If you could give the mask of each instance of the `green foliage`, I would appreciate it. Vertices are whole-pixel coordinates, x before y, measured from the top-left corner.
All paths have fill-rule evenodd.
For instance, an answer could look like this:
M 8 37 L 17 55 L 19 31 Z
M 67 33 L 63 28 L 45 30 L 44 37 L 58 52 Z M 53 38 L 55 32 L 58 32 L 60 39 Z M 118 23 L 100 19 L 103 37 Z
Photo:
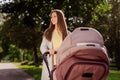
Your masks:
M 5 56 L 9 58 L 7 59 L 12 62 L 16 62 L 20 61 L 20 52 L 18 48 L 16 46 L 12 45 L 11 45 L 9 49 L 8 48 L 9 55 Z
M 4 51 L 3 50 L 1 46 L 0 49 L 0 53 Z
M 8 4 L 4 4 L 2 7 L 2 12 L 7 14 L 6 19 L 6 20 L 3 27 L 2 28 L 1 32 L 2 34 L 2 38 L 8 40 L 9 40 L 10 44 L 13 44 L 22 49 L 26 49 L 31 50 L 31 49 L 33 50 L 35 55 L 36 55 L 35 58 L 36 56 L 35 60 L 37 60 L 37 47 L 41 46 L 40 45 L 41 40 L 42 36 L 41 27 L 41 18 L 38 16 L 39 12 L 39 7 L 41 7 L 36 5 L 40 4 L 35 1 L 26 1 L 28 0 L 24 1 L 25 0 L 21 1 L 23 0 L 19 1 L 15 1 Z M 8 39 L 5 38 L 7 37 Z M 7 49 L 9 48 L 4 48 Z
M 39 6 L 38 4 L 40 3 L 37 1 L 27 0 L 23 1 L 25 0 L 21 1 L 15 1 L 8 4 L 4 4 L 2 7 L 2 12 L 7 14 L 5 23 L 4 22 L 4 26 L 3 26 L 1 31 L 2 35 L 1 34 L 2 38 L 3 39 L 9 40 L 10 44 L 13 44 L 22 49 L 30 49 L 28 50 L 35 48 L 39 47 L 40 45 L 41 40 L 42 36 L 41 27 L 41 19 L 38 14 L 39 14 L 40 9 L 39 11 L 40 4 Z M 5 38 L 7 37 L 8 39 Z M 4 48 L 7 49 L 9 48 Z M 2 40 L 4 41 L 6 40 Z M 37 49 L 33 49 L 35 50 Z M 35 52 L 37 51 L 33 51 Z
M 27 65 L 28 64 L 28 60 L 25 60 L 21 62 L 21 65 Z
M 111 5 L 105 2 L 103 2 L 103 4 L 96 5 L 98 6 L 95 8 L 95 12 L 93 16 L 92 14 L 92 20 L 94 21 L 98 21 L 99 19 L 99 17 L 103 16 L 107 16 L 107 14 L 105 13 L 107 13 L 112 9 Z
M 112 6 L 112 8 L 110 12 L 108 17 L 109 21 L 109 28 L 108 41 L 107 39 L 109 51 L 111 55 L 112 58 L 115 58 L 116 65 L 119 71 L 120 69 L 120 61 L 119 63 L 120 59 L 120 22 L 119 24 L 120 20 L 120 14 L 119 16 L 120 12 L 120 5 L 118 4 L 120 4 L 119 0 L 111 0 L 110 3 Z
M 32 61 L 31 61 L 27 64 L 30 65 L 34 65 L 36 64 Z
M 1 48 L 0 46 L 0 54 L 2 52 L 3 52 L 2 46 Z M 0 44 L 1 47 L 1 42 L 2 43 L 0 40 Z

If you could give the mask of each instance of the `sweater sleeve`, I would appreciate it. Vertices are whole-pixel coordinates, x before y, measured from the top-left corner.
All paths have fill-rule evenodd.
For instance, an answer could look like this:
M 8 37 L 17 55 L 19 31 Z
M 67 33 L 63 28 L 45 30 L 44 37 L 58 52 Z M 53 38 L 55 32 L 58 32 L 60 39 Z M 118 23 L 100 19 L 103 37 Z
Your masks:
M 48 51 L 48 41 L 44 36 L 43 38 L 40 46 L 40 50 L 42 54 L 43 54 Z

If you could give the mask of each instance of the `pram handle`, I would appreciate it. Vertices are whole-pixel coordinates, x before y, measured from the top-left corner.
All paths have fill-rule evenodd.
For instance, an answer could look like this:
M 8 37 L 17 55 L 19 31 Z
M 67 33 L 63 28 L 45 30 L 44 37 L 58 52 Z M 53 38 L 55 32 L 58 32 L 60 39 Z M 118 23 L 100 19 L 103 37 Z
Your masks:
M 46 56 L 51 53 L 48 51 L 43 54 L 44 55 Z M 55 51 L 54 54 L 57 54 L 57 51 Z
M 48 65 L 47 55 L 51 53 L 47 52 L 45 52 L 42 56 L 45 63 L 47 67 L 49 75 L 50 80 L 53 80 L 53 72 L 55 69 L 51 71 L 50 70 L 49 65 L 48 67 L 49 63 Z M 57 52 L 56 50 L 54 54 L 58 53 Z
M 48 51 L 43 54 L 45 56 L 46 56 L 50 53 Z
M 49 75 L 50 80 L 53 80 L 50 69 L 49 68 L 48 63 L 47 56 L 49 53 L 50 52 L 45 52 L 42 56 L 43 59 L 47 67 Z

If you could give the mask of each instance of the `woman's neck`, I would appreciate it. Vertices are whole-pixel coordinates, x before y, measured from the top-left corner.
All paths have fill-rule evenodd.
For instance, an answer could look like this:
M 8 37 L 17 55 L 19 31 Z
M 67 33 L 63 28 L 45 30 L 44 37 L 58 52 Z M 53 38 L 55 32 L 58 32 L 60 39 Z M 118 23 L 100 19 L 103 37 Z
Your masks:
M 55 30 L 58 30 L 58 25 L 55 25 Z

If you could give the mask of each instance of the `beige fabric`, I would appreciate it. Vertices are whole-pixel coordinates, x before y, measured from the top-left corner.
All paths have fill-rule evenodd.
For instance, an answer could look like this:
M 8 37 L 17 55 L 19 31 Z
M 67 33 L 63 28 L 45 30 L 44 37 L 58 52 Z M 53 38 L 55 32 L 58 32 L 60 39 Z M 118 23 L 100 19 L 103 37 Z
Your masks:
M 62 42 L 62 37 L 61 33 L 57 30 L 54 30 L 53 33 L 52 37 L 53 49 L 57 51 L 59 48 Z
M 55 29 L 53 32 L 52 38 L 53 48 L 56 52 L 59 48 L 62 42 L 62 35 L 59 31 Z M 52 55 L 52 62 L 53 66 L 56 65 L 56 54 Z

